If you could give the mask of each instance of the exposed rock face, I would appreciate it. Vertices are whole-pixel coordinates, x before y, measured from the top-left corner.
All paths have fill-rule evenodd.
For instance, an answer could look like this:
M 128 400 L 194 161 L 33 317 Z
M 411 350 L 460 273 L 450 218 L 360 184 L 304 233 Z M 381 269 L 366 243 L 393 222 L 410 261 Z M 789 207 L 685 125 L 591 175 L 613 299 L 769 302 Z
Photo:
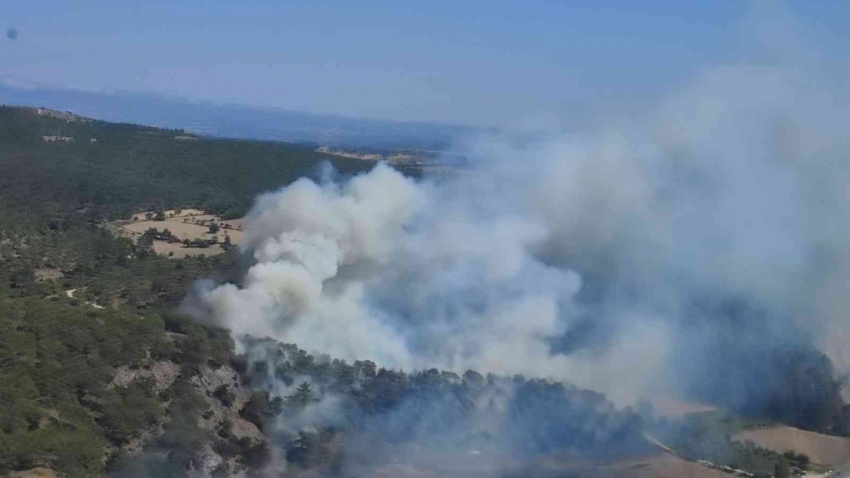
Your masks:
M 203 473 L 205 477 L 208 476 L 226 462 L 223 458 L 213 450 L 210 443 L 207 443 L 196 458 L 199 466 L 199 471 Z
M 228 366 L 223 366 L 217 369 L 204 367 L 201 374 L 193 378 L 192 382 L 201 390 L 212 412 L 202 419 L 202 427 L 209 430 L 217 429 L 225 419 L 231 422 L 231 433 L 238 438 L 249 438 L 258 442 L 264 439 L 263 433 L 252 423 L 241 417 L 238 412 L 250 398 L 251 391 L 243 386 L 237 373 L 234 369 Z M 214 391 L 222 386 L 226 386 L 234 398 L 231 406 L 226 406 L 214 397 Z
M 253 443 L 258 444 L 264 441 L 264 435 L 256 425 L 241 417 L 239 413 L 251 396 L 251 391 L 242 385 L 239 375 L 232 367 L 224 366 L 214 369 L 203 365 L 199 373 L 190 380 L 204 399 L 209 408 L 199 420 L 201 428 L 210 432 L 210 436 L 215 436 L 220 429 L 227 427 L 230 433 L 237 439 L 248 439 Z M 173 385 L 181 373 L 181 366 L 174 362 L 165 360 L 153 362 L 148 366 L 134 369 L 123 365 L 117 369 L 110 386 L 115 387 L 128 387 L 134 380 L 145 379 L 152 380 L 157 392 L 161 394 Z M 195 474 L 208 478 L 216 470 L 228 470 L 230 477 L 246 476 L 247 470 L 236 458 L 226 459 L 214 449 L 212 442 L 207 442 L 194 458 Z M 125 451 L 133 455 L 141 454 L 146 444 L 153 442 L 165 432 L 167 417 L 163 423 L 158 423 L 123 447 Z M 232 403 L 225 405 L 215 395 L 215 391 L 223 386 L 232 398 Z
M 157 393 L 160 393 L 168 388 L 173 384 L 180 372 L 180 366 L 174 362 L 168 361 L 158 361 L 145 368 L 133 369 L 127 366 L 123 366 L 119 367 L 112 381 L 112 386 L 125 387 L 138 378 L 148 378 L 154 381 Z

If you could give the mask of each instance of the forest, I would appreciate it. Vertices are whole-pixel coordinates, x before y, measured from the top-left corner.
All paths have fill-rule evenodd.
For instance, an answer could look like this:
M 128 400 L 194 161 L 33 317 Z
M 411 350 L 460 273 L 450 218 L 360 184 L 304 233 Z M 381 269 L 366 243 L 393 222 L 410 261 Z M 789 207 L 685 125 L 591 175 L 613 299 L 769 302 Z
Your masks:
M 229 331 L 197 323 L 176 310 L 198 279 L 238 284 L 247 264 L 235 247 L 216 257 L 193 256 L 177 259 L 157 255 L 147 244 L 113 236 L 101 224 L 139 212 L 192 207 L 233 218 L 245 215 L 257 194 L 279 188 L 302 176 L 321 175 L 327 163 L 344 176 L 369 169 L 373 163 L 320 154 L 299 146 L 281 143 L 207 138 L 187 139 L 185 132 L 78 118 L 65 119 L 37 114 L 37 109 L 0 107 L 0 404 L 0 474 L 44 465 L 64 476 L 185 476 L 192 469 L 224 477 L 243 469 L 255 474 L 277 459 L 294 468 L 339 477 L 396 457 L 473 452 L 520 461 L 566 449 L 589 460 L 625 456 L 646 451 L 645 431 L 654 430 L 698 458 L 712 448 L 725 460 L 741 461 L 758 454 L 769 457 L 763 468 L 783 458 L 760 450 L 730 449 L 724 434 L 698 423 L 670 424 L 644 410 L 618 409 L 602 395 L 567 384 L 532 377 L 491 375 L 488 371 L 392 370 L 380 367 L 365 357 L 352 363 L 261 337 L 243 337 L 239 354 Z M 776 356 L 745 355 L 782 366 L 765 368 L 773 392 L 765 409 L 750 410 L 745 403 L 730 403 L 733 412 L 842 436 L 850 435 L 850 410 L 840 397 L 844 382 L 825 355 L 790 349 Z M 233 371 L 234 379 L 216 383 L 215 376 Z M 54 142 L 44 137 L 74 138 Z

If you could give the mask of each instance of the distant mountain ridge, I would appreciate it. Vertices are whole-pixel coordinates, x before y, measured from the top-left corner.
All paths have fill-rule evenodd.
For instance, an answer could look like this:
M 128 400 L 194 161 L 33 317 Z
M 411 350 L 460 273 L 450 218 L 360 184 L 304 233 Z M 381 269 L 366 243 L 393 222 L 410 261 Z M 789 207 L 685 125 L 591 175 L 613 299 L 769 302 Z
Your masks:
M 326 115 L 278 109 L 176 99 L 150 93 L 116 92 L 91 92 L 68 89 L 40 87 L 20 87 L 0 83 L 0 104 L 20 106 L 39 106 L 112 122 L 135 123 L 170 128 L 179 128 L 197 134 L 213 136 L 338 146 L 350 148 L 435 150 L 445 149 L 460 137 L 488 130 L 481 128 L 423 122 L 400 122 Z

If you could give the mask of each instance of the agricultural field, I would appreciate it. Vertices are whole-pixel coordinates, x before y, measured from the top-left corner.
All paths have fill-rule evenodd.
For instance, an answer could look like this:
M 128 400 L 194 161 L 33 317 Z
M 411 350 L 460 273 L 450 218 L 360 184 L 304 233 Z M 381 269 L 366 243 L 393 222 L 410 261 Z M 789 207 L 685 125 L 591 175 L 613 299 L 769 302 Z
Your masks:
M 832 436 L 787 426 L 777 426 L 766 428 L 746 430 L 732 436 L 732 440 L 742 442 L 750 441 L 761 447 L 780 453 L 791 451 L 807 455 L 814 463 L 834 467 L 850 461 L 850 438 L 836 436 Z
M 119 235 L 138 241 L 153 228 L 160 234 L 165 233 L 162 237 L 158 236 L 154 237 L 151 246 L 156 253 L 174 258 L 181 258 L 191 255 L 199 255 L 209 256 L 223 253 L 229 245 L 236 246 L 243 241 L 243 219 L 224 220 L 219 216 L 197 209 L 185 209 L 183 210 L 169 210 L 158 212 L 141 212 L 133 214 L 130 220 L 116 221 L 107 224 L 107 228 Z

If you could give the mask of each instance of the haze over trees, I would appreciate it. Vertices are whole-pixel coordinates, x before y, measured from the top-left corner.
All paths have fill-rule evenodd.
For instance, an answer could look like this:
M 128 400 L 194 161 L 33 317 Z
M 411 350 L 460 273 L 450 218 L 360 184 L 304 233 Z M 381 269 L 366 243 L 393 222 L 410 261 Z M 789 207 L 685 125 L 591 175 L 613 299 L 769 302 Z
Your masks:
M 62 119 L 38 115 L 35 110 L 4 107 L 0 109 L 0 404 L 0 474 L 45 464 L 66 476 L 181 476 L 204 465 L 207 450 L 255 472 L 279 458 L 297 468 L 337 474 L 350 468 L 346 457 L 365 457 L 377 463 L 421 449 L 450 454 L 478 452 L 527 459 L 560 450 L 599 459 L 641 452 L 647 445 L 642 432 L 656 430 L 695 459 L 711 454 L 747 465 L 754 456 L 767 457 L 757 465 L 772 468 L 782 457 L 761 450 L 730 445 L 726 434 L 703 423 L 661 424 L 648 414 L 616 407 L 601 394 L 556 381 L 519 376 L 496 376 L 483 371 L 397 370 L 382 368 L 366 357 L 349 362 L 271 340 L 246 338 L 244 353 L 238 354 L 228 331 L 195 322 L 174 312 L 197 281 L 241 283 L 245 266 L 233 247 L 220 256 L 167 259 L 151 250 L 152 240 L 171 238 L 170 230 L 150 229 L 137 241 L 115 237 L 100 224 L 147 210 L 155 220 L 166 209 L 195 207 L 227 216 L 243 216 L 255 195 L 315 173 L 321 162 L 329 161 L 345 175 L 371 168 L 371 163 L 323 155 L 293 145 L 216 139 L 174 140 L 178 132 L 132 125 Z M 845 383 L 826 356 L 810 349 L 742 350 L 730 343 L 727 349 L 752 367 L 745 370 L 717 370 L 728 377 L 728 388 L 690 390 L 696 397 L 711 397 L 748 416 L 784 421 L 806 429 L 847 436 L 850 432 L 850 412 L 840 396 Z M 756 372 L 769 382 L 758 402 L 770 405 L 754 409 L 732 392 Z M 45 142 L 43 135 L 81 138 L 73 142 Z M 219 462 L 213 471 L 221 474 L 236 470 Z M 202 240 L 188 245 L 201 248 L 210 244 Z

